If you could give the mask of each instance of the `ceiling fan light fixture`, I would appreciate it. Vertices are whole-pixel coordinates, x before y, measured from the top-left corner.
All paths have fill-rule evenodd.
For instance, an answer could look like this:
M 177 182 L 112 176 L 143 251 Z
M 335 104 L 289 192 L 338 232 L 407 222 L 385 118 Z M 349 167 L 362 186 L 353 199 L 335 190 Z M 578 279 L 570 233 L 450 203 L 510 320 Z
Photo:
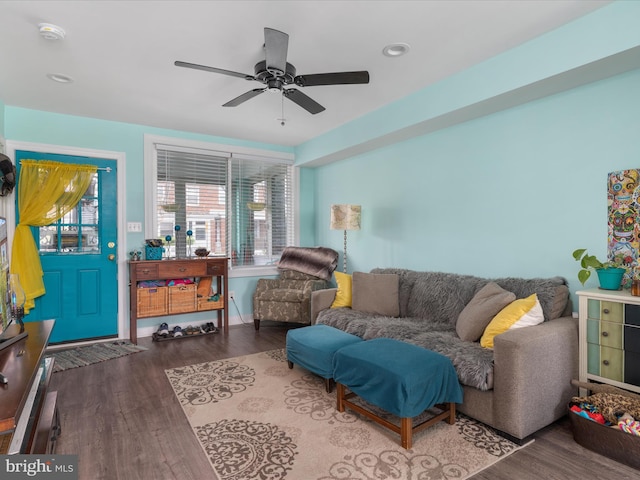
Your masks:
M 267 91 L 271 93 L 280 93 L 282 90 L 282 83 L 283 82 L 278 79 L 272 79 L 274 80 L 269 80 L 267 83 Z
M 382 51 L 385 56 L 392 57 L 398 57 L 404 55 L 410 51 L 410 45 L 406 43 L 394 43 L 385 46 Z
M 64 39 L 66 34 L 65 30 L 58 26 L 53 24 L 45 23 L 38 24 L 39 29 L 39 33 L 44 39 L 53 41 L 56 40 L 60 40 Z
M 60 83 L 73 83 L 74 79 L 71 77 L 67 75 L 63 74 L 50 73 L 45 76 L 51 80 Z

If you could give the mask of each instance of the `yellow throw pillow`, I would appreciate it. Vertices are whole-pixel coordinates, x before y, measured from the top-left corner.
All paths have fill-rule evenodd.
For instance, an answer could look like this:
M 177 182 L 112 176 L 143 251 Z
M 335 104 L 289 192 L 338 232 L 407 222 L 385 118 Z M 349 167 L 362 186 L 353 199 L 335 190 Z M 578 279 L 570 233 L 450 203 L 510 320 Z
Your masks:
M 516 300 L 505 307 L 494 317 L 486 328 L 481 338 L 480 343 L 482 347 L 493 349 L 495 336 L 505 332 L 510 329 L 536 325 L 544 321 L 544 315 L 539 301 L 535 293 L 526 298 Z
M 347 274 L 335 271 L 334 273 L 337 285 L 337 291 L 333 302 L 330 308 L 351 307 L 352 305 L 352 276 Z

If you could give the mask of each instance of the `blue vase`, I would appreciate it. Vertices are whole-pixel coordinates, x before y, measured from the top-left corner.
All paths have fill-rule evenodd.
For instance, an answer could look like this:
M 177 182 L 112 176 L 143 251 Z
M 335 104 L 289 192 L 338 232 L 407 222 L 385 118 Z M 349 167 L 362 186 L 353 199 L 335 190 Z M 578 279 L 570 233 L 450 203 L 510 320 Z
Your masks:
M 602 268 L 600 269 L 596 269 L 601 289 L 610 290 L 619 290 L 625 270 L 624 268 Z

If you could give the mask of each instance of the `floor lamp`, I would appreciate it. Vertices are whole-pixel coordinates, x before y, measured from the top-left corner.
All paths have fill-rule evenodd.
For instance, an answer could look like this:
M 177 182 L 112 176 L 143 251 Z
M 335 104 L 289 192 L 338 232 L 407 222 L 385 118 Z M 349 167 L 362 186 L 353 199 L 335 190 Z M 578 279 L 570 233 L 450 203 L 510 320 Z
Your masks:
M 347 273 L 347 230 L 360 230 L 361 214 L 361 205 L 340 204 L 338 205 L 331 205 L 330 229 L 335 230 L 344 230 L 344 242 L 343 265 L 343 272 Z

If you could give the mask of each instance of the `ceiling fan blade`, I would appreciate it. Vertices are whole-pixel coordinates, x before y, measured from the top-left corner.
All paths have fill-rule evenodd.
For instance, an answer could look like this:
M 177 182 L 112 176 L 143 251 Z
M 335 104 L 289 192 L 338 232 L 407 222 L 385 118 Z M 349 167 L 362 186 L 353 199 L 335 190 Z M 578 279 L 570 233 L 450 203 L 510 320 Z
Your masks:
M 301 75 L 294 77 L 294 83 L 299 86 L 303 87 L 308 86 L 333 85 L 348 84 L 368 84 L 370 79 L 368 71 L 354 71 L 352 72 L 345 72 L 327 73 L 319 74 Z
M 174 64 L 176 66 L 206 71 L 216 73 L 237 77 L 242 78 L 248 80 L 255 80 L 254 76 L 233 71 L 221 69 L 213 67 L 200 65 L 186 62 L 179 61 L 175 61 Z
M 316 114 L 321 112 L 325 110 L 325 108 L 307 95 L 296 89 L 291 88 L 289 89 L 285 89 L 282 91 L 283 95 L 312 114 Z
M 266 67 L 268 71 L 276 75 L 283 75 L 286 71 L 286 62 L 288 50 L 288 44 L 289 38 L 288 34 L 269 28 L 264 28 L 265 40 L 265 53 Z
M 261 89 L 254 89 L 247 92 L 231 100 L 223 105 L 225 107 L 234 107 L 239 105 L 252 98 L 264 92 L 267 89 L 265 88 Z

